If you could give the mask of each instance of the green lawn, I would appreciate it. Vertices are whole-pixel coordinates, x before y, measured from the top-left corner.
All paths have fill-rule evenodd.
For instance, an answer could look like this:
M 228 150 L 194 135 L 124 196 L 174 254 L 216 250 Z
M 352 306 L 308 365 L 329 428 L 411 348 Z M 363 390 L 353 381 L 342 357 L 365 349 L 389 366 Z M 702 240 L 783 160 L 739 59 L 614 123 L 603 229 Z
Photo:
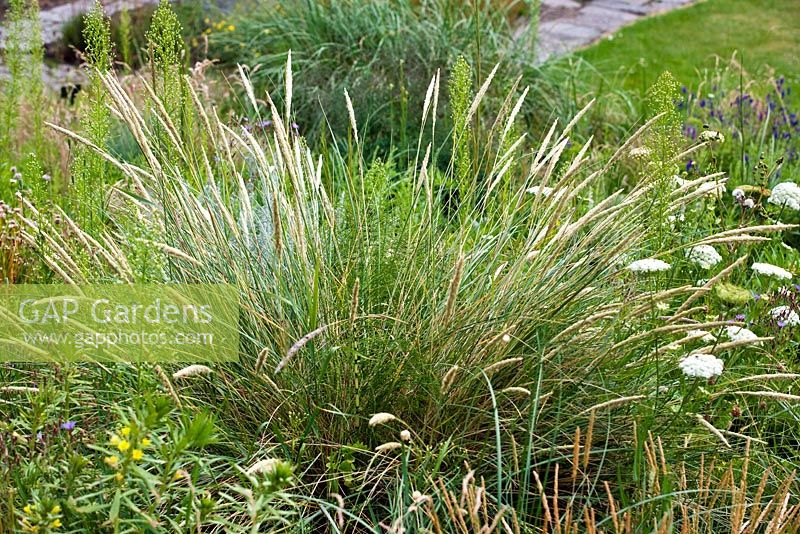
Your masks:
M 697 69 L 713 66 L 717 55 L 727 61 L 735 51 L 751 73 L 770 65 L 778 73 L 796 79 L 800 74 L 800 0 L 707 0 L 688 7 L 645 19 L 621 30 L 612 36 L 578 53 L 605 76 L 616 81 L 614 85 L 628 89 L 639 89 L 649 86 L 663 70 L 670 70 L 681 83 L 691 85 L 697 78 Z

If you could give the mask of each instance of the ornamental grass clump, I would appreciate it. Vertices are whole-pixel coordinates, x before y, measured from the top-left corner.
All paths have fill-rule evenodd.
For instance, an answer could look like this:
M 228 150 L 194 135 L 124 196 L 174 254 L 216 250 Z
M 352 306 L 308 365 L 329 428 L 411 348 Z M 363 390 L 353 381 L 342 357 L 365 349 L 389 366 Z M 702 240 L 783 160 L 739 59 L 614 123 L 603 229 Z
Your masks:
M 177 283 L 227 283 L 237 290 L 241 309 L 239 361 L 218 364 L 202 379 L 182 380 L 198 367 L 143 372 L 189 416 L 179 424 L 238 460 L 240 484 L 219 493 L 219 526 L 255 530 L 282 516 L 311 525 L 337 523 L 343 502 L 352 525 L 430 528 L 445 508 L 432 509 L 423 517 L 407 515 L 415 490 L 447 499 L 467 460 L 476 470 L 464 484 L 476 521 L 492 517 L 532 527 L 560 520 L 561 514 L 543 514 L 543 497 L 557 484 L 570 483 L 576 513 L 592 514 L 597 502 L 609 503 L 588 524 L 608 525 L 621 518 L 612 507 L 625 499 L 638 528 L 651 528 L 652 519 L 683 510 L 668 488 L 687 483 L 678 459 L 692 459 L 686 471 L 707 475 L 697 459 L 709 453 L 731 471 L 739 458 L 733 450 L 718 451 L 721 438 L 738 446 L 759 438 L 765 421 L 777 427 L 791 417 L 777 410 L 762 420 L 750 413 L 727 425 L 731 403 L 749 395 L 731 383 L 753 365 L 743 359 L 768 358 L 761 344 L 773 338 L 743 338 L 744 324 L 707 314 L 713 288 L 728 277 L 748 272 L 741 254 L 699 287 L 682 269 L 685 248 L 774 231 L 777 226 L 743 227 L 692 237 L 690 244 L 668 233 L 669 217 L 719 200 L 717 174 L 672 188 L 675 146 L 656 147 L 658 136 L 646 137 L 653 148 L 655 174 L 642 173 L 628 188 L 599 199 L 592 194 L 621 158 L 655 126 L 671 144 L 673 125 L 657 114 L 606 160 L 590 161 L 591 142 L 567 152 L 572 130 L 589 109 L 561 128 L 557 120 L 544 131 L 521 133 L 517 112 L 528 91 L 516 86 L 488 124 L 478 112 L 498 70 L 490 71 L 475 91 L 447 91 L 433 72 L 419 118 L 422 133 L 434 131 L 441 94 L 471 94 L 461 129 L 483 142 L 458 148 L 443 168 L 432 161 L 432 144 L 422 135 L 408 169 L 365 156 L 366 133 L 358 121 L 359 92 L 341 92 L 339 105 L 348 118 L 350 141 L 347 151 L 319 149 L 292 127 L 295 80 L 287 60 L 283 108 L 267 93 L 256 92 L 243 67 L 239 77 L 253 116 L 271 123 L 271 136 L 262 136 L 227 122 L 200 98 L 191 78 L 185 78 L 186 101 L 201 133 L 190 147 L 155 91 L 147 90 L 154 104 L 143 110 L 111 73 L 97 73 L 109 97 L 109 111 L 127 127 L 143 155 L 137 162 L 124 161 L 100 147 L 92 147 L 124 176 L 131 202 L 151 227 L 152 248 L 163 253 L 163 279 Z M 64 281 L 83 280 L 85 269 L 129 274 L 125 224 L 101 240 L 89 239 L 77 224 L 70 236 L 42 227 L 48 244 L 64 252 L 46 263 Z M 109 450 L 108 481 L 121 486 L 135 481 L 137 462 L 149 462 L 150 451 L 121 435 Z M 688 332 L 718 332 L 738 327 L 739 340 L 709 342 L 704 334 L 667 353 L 665 338 L 684 340 Z M 769 443 L 753 446 L 753 462 L 765 468 L 774 464 Z M 786 495 L 779 481 L 769 481 L 754 500 L 759 502 Z M 307 505 L 286 504 L 277 488 L 291 484 Z M 279 460 L 288 462 L 278 485 L 267 483 Z M 324 504 L 323 488 L 336 488 L 335 505 Z M 713 516 L 712 523 L 731 529 L 734 519 Z M 189 464 L 158 472 L 191 473 Z M 214 411 L 214 425 L 194 414 Z M 657 475 L 645 463 L 659 457 Z M 63 128 L 61 132 L 81 143 L 87 141 Z M 709 381 L 686 380 L 686 372 Z M 80 255 L 90 267 L 70 260 Z
M 234 71 L 241 64 L 252 66 L 251 81 L 259 94 L 268 89 L 278 106 L 287 101 L 284 66 L 290 50 L 294 60 L 294 120 L 300 133 L 313 141 L 321 139 L 345 144 L 350 134 L 348 111 L 341 105 L 344 90 L 359 97 L 358 114 L 364 154 L 388 154 L 392 149 L 401 153 L 397 163 L 406 166 L 415 149 L 421 125 L 421 113 L 430 76 L 439 70 L 443 81 L 463 70 L 456 60 L 460 55 L 471 68 L 471 82 L 482 81 L 499 62 L 506 81 L 524 74 L 531 93 L 520 112 L 530 121 L 540 124 L 565 102 L 554 85 L 539 69 L 532 47 L 536 40 L 535 29 L 529 28 L 523 37 L 513 15 L 520 10 L 536 12 L 537 2 L 528 3 L 509 1 L 452 2 L 447 0 L 354 0 L 330 2 L 284 1 L 277 7 L 265 0 L 258 0 L 246 9 L 234 10 L 224 27 L 212 29 L 208 37 L 209 55 Z M 440 151 L 443 166 L 449 158 L 449 148 L 436 145 L 435 139 L 443 140 L 451 129 L 461 130 L 461 126 L 448 120 L 450 102 L 442 99 L 435 133 L 432 157 Z M 501 105 L 507 86 L 494 84 L 486 100 Z M 248 111 L 249 125 L 261 124 L 257 114 Z M 263 115 L 270 114 L 267 105 L 256 110 Z

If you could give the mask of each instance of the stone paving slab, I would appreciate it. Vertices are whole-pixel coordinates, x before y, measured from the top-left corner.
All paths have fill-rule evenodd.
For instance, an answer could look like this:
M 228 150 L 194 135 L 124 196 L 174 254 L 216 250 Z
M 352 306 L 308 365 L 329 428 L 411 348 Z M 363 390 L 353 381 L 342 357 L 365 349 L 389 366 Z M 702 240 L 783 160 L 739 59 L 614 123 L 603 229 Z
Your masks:
M 571 0 L 542 0 L 542 13 L 536 52 L 538 61 L 543 62 L 555 55 L 567 53 L 588 46 L 602 37 L 638 20 L 644 16 L 688 5 L 695 0 L 588 0 L 575 7 Z M 548 16 L 548 11 L 552 11 L 555 16 Z
M 578 9 L 581 7 L 581 3 L 576 0 L 542 0 L 541 5 L 543 9 L 553 8 L 570 9 Z
M 592 6 L 615 10 L 625 13 L 629 13 L 638 16 L 648 15 L 652 10 L 652 8 L 648 6 L 648 0 L 639 0 L 638 2 L 634 0 L 594 0 Z
M 574 19 L 574 24 L 598 29 L 601 34 L 609 33 L 608 27 L 620 28 L 637 20 L 641 17 L 629 12 L 596 6 L 590 5 L 580 11 Z

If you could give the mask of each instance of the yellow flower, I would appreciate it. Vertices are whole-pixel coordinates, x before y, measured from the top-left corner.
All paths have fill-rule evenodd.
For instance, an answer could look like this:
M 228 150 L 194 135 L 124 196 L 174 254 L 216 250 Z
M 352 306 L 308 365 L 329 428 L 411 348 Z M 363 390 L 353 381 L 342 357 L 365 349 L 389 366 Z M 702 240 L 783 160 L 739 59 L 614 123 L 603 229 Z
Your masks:
M 130 435 L 131 430 L 129 426 L 124 426 L 120 431 L 121 434 L 126 437 Z
M 110 456 L 109 456 L 104 459 L 105 463 L 109 465 L 110 466 L 114 467 L 118 464 L 119 460 L 118 456 L 114 455 Z
M 61 511 L 61 507 L 58 505 L 56 505 L 51 509 L 50 514 L 55 515 L 60 513 Z
M 62 526 L 61 520 L 59 519 L 55 519 L 55 520 L 51 522 L 50 527 L 53 528 L 58 528 Z
M 115 446 L 119 444 L 120 440 L 120 438 L 115 434 L 111 436 L 110 441 L 111 445 L 113 445 Z
M 130 447 L 130 443 L 126 440 L 122 440 L 117 444 L 117 448 L 122 452 L 126 452 Z
M 117 472 L 115 476 L 116 481 L 118 482 L 122 482 L 124 477 L 123 478 L 123 474 L 121 472 Z
M 152 441 L 147 438 L 143 438 L 141 441 L 141 445 L 144 447 L 150 446 L 151 442 Z
M 132 452 L 132 456 L 133 460 L 140 460 L 143 456 L 143 451 L 140 449 L 134 449 Z
M 23 510 L 26 514 L 30 515 L 32 513 L 32 509 L 30 505 L 29 504 L 24 506 Z
M 229 32 L 233 32 L 236 29 L 234 25 L 228 25 L 227 29 Z

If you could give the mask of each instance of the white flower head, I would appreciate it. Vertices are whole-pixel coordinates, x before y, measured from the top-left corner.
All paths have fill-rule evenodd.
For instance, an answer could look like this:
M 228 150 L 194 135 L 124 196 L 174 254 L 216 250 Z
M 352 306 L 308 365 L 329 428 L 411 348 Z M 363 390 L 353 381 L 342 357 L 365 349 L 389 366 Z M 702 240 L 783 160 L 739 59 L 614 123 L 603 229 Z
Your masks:
M 752 198 L 748 198 L 743 202 L 743 206 L 748 209 L 753 209 L 755 206 L 755 202 Z
M 632 157 L 642 157 L 650 155 L 651 149 L 647 147 L 641 146 L 642 147 L 637 147 L 629 151 L 629 155 Z
M 800 186 L 799 186 L 793 182 L 785 182 L 776 185 L 772 190 L 768 202 L 775 205 L 789 208 L 793 210 L 800 210 Z
M 704 130 L 699 136 L 700 141 L 709 141 L 713 142 L 724 143 L 725 138 L 723 134 L 717 131 L 711 130 Z
M 712 334 L 703 330 L 689 330 L 686 334 L 686 338 L 699 338 L 701 342 L 711 343 L 716 342 L 717 338 Z
M 709 245 L 698 245 L 687 250 L 686 255 L 687 259 L 701 267 L 703 269 L 709 269 L 722 261 L 722 258 L 713 246 Z
M 780 279 L 785 279 L 789 280 L 793 277 L 792 273 L 778 266 L 767 263 L 756 262 L 752 264 L 751 269 L 757 273 L 767 276 L 774 277 Z
M 784 322 L 786 326 L 795 326 L 800 325 L 800 316 L 792 309 L 789 306 L 783 305 L 774 308 L 770 311 L 770 315 L 776 320 Z
M 689 377 L 700 378 L 704 378 L 708 379 L 722 374 L 724 367 L 724 362 L 711 354 L 703 354 L 693 353 L 680 361 L 679 366 L 685 375 Z
M 743 327 L 735 326 L 727 326 L 726 329 L 727 336 L 733 341 L 748 341 L 756 339 L 758 337 L 755 333 L 748 329 Z
M 742 200 L 745 196 L 745 194 L 743 190 L 739 188 L 735 188 L 731 193 L 733 197 L 737 200 Z
M 635 273 L 645 273 L 666 271 L 670 269 L 671 265 L 659 259 L 645 258 L 646 259 L 637 260 L 628 265 L 627 269 Z

